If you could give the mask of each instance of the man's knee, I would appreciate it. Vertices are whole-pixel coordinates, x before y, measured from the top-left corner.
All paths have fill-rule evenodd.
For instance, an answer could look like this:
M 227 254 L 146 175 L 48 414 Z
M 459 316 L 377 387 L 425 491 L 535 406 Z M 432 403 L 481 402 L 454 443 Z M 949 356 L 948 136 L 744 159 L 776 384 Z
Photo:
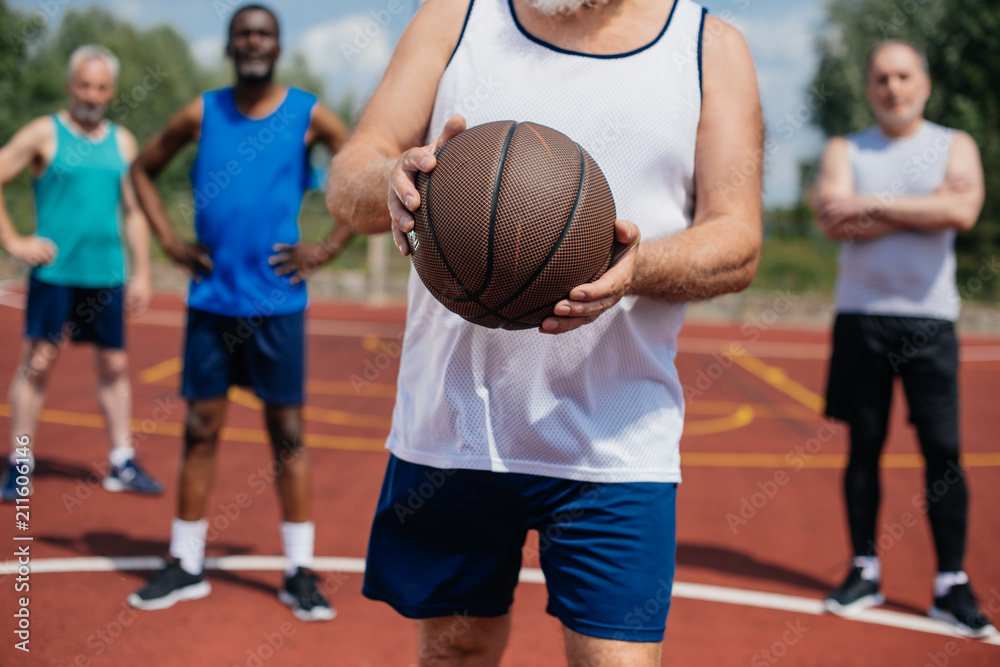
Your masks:
M 36 340 L 31 343 L 23 357 L 18 372 L 21 379 L 39 387 L 44 387 L 59 355 L 59 347 L 47 341 Z
M 128 377 L 128 367 L 127 356 L 125 352 L 120 350 L 103 350 L 98 352 L 98 361 L 97 361 L 99 381 L 104 384 L 112 383 Z
M 492 657 L 496 657 L 497 663 L 506 643 L 509 632 L 509 616 L 494 618 L 479 618 L 458 614 L 454 616 L 428 619 L 418 621 L 419 651 L 420 667 L 445 667 L 449 665 L 462 665 L 473 659 L 478 664 Z
M 222 422 L 221 409 L 197 403 L 190 403 L 185 424 L 185 446 L 186 452 L 198 451 L 206 453 L 214 453 L 217 444 Z
M 303 455 L 304 450 L 302 442 L 303 430 L 301 407 L 297 406 L 289 407 L 279 407 L 267 406 L 265 416 L 275 458 L 285 463 L 300 459 Z

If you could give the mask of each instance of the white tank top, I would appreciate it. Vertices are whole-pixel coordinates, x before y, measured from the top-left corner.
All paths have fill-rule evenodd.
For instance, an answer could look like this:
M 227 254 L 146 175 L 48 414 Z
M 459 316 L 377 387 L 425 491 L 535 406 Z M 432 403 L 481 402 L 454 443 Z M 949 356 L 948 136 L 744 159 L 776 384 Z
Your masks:
M 680 481 L 679 442 L 683 426 L 683 395 L 674 364 L 677 338 L 687 307 L 629 295 L 590 325 L 556 336 L 527 331 L 491 330 L 469 323 L 441 306 L 411 270 L 407 322 L 392 427 L 387 446 L 399 458 L 424 465 L 524 473 L 595 482 Z M 530 121 L 553 127 L 582 145 L 599 164 L 613 191 L 619 217 L 636 222 L 645 241 L 671 236 L 691 226 L 694 203 L 694 153 L 701 106 L 700 72 L 703 9 L 689 0 L 678 0 L 661 33 L 646 46 L 620 56 L 594 56 L 566 51 L 535 39 L 523 30 L 506 0 L 474 0 L 457 49 L 440 80 L 426 141 L 432 141 L 454 113 L 464 114 L 469 126 L 500 120 Z
M 836 300 L 838 312 L 899 316 L 928 317 L 955 321 L 959 316 L 960 300 L 955 281 L 956 263 L 954 248 L 955 230 L 927 232 L 904 230 L 869 241 L 841 242 Z M 848 156 L 858 196 L 903 197 L 929 194 L 941 186 L 945 179 L 954 131 L 925 120 L 917 132 L 901 139 L 888 138 L 877 126 L 848 136 Z

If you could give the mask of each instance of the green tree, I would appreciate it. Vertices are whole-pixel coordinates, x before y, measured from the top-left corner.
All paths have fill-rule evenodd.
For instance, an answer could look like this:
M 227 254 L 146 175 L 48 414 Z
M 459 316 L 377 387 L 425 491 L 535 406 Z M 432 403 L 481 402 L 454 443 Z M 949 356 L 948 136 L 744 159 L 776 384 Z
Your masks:
M 840 135 L 872 125 L 876 121 L 865 98 L 864 63 L 871 48 L 880 41 L 895 39 L 909 41 L 926 53 L 934 88 L 925 113 L 932 121 L 969 132 L 981 149 L 986 176 L 986 203 L 979 222 L 971 232 L 958 236 L 959 284 L 966 296 L 997 298 L 1000 294 L 1000 277 L 995 277 L 977 291 L 974 276 L 987 258 L 1000 253 L 1000 5 L 994 0 L 830 0 L 827 6 L 828 26 L 816 40 L 820 58 L 812 83 L 829 92 L 830 98 L 817 112 L 813 121 L 829 136 Z

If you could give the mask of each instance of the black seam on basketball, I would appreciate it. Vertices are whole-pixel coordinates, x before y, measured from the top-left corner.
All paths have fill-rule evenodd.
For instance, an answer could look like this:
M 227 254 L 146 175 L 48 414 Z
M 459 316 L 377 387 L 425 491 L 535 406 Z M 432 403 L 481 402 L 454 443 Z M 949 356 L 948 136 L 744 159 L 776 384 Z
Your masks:
M 494 261 L 494 245 L 498 198 L 503 176 L 504 166 L 511 142 L 519 123 L 514 121 L 507 134 L 501 152 L 492 196 L 490 212 L 490 220 L 488 230 L 487 255 L 487 262 L 486 269 L 481 287 L 477 292 L 469 297 L 477 299 L 483 295 L 489 286 L 492 277 Z
M 495 309 L 501 310 L 513 302 L 527 290 L 542 273 L 556 253 L 567 236 L 573 220 L 578 209 L 582 194 L 586 172 L 586 165 L 583 152 L 579 144 L 576 144 L 580 158 L 580 179 L 578 189 L 574 203 L 563 229 L 545 259 L 531 276 L 523 283 L 521 287 Z M 507 319 L 503 314 L 497 316 Z
M 455 282 L 471 300 L 474 303 L 485 309 L 486 307 L 476 299 L 471 298 L 471 291 L 464 286 L 450 266 L 438 241 L 434 229 L 430 208 L 433 171 L 427 174 L 427 181 L 426 196 L 422 204 L 425 208 L 425 215 L 430 238 L 433 243 L 437 253 L 449 274 Z M 445 146 L 442 146 L 438 152 L 438 156 L 444 150 Z

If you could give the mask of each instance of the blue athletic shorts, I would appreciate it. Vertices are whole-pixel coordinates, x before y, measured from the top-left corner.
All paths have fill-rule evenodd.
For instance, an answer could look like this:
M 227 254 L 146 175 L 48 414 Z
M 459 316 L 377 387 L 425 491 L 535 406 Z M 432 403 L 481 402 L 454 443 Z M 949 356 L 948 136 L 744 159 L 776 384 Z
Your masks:
M 88 288 L 49 284 L 31 277 L 29 281 L 25 321 L 25 337 L 35 340 L 46 340 L 58 345 L 66 333 L 74 343 L 91 342 L 102 348 L 121 349 L 124 345 L 123 307 L 124 287 Z
M 185 341 L 181 395 L 190 400 L 201 400 L 224 397 L 232 385 L 248 387 L 265 403 L 280 405 L 301 405 L 304 399 L 305 311 L 283 315 L 271 316 L 230 317 L 189 308 Z
M 451 616 L 494 617 L 508 613 L 521 564 L 522 548 L 529 528 L 539 532 L 539 556 L 549 595 L 547 611 L 572 630 L 589 636 L 624 641 L 659 642 L 664 635 L 674 571 L 676 483 L 629 483 L 599 484 L 523 474 L 468 470 L 447 470 L 410 463 L 391 455 L 384 481 L 369 543 L 363 593 L 368 598 L 386 602 L 405 617 L 417 619 Z

